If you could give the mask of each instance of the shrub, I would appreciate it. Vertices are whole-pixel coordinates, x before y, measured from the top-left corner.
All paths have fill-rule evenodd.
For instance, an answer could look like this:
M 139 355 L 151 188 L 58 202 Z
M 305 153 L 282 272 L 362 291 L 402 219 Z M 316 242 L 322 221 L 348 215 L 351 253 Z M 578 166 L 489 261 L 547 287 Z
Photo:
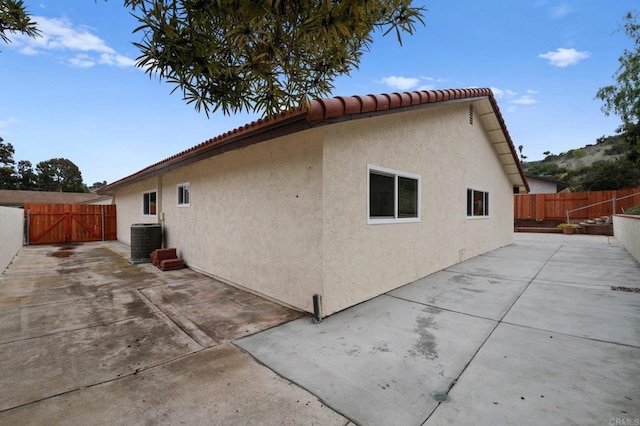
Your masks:
M 624 214 L 635 215 L 640 215 L 640 204 L 639 204 L 625 210 L 624 213 Z

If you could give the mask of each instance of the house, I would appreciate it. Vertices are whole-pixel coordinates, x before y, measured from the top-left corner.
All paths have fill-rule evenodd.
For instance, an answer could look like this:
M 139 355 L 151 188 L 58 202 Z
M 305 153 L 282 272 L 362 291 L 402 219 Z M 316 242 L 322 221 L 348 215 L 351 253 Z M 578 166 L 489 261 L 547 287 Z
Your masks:
M 59 204 L 70 204 L 87 203 L 100 197 L 100 196 L 94 193 L 80 193 L 62 192 L 40 191 L 12 190 L 0 190 L 0 206 L 17 207 L 24 207 L 24 203 Z
M 557 193 L 569 192 L 570 183 L 546 177 L 526 175 L 526 178 L 530 186 L 530 194 L 534 194 Z
M 130 225 L 138 223 L 162 223 L 166 247 L 175 247 L 190 268 L 301 310 L 314 313 L 314 295 L 320 295 L 322 317 L 326 316 L 474 256 L 513 242 L 513 193 L 529 191 L 525 175 L 492 92 L 488 89 L 458 89 L 330 98 L 310 101 L 308 107 L 252 123 L 218 136 L 97 190 L 102 195 L 112 195 L 117 206 L 118 239 L 130 244 Z

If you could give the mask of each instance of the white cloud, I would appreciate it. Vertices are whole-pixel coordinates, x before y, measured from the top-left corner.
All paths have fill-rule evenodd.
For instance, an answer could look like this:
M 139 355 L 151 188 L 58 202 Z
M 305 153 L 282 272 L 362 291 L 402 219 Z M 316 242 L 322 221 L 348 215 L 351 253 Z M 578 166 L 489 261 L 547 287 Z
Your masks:
M 494 95 L 497 99 L 501 99 L 505 97 L 512 97 L 518 94 L 515 92 L 509 89 L 502 89 L 495 87 L 490 87 L 490 88 L 494 94 Z
M 135 60 L 119 54 L 112 48 L 108 46 L 104 40 L 94 34 L 87 28 L 73 25 L 69 20 L 34 16 L 33 18 L 42 34 L 41 37 L 32 38 L 19 34 L 14 35 L 14 44 L 24 55 L 34 55 L 49 51 L 57 51 L 72 55 L 67 61 L 71 66 L 80 67 L 91 67 L 98 63 L 108 65 L 122 67 L 131 67 L 135 65 Z
M 89 56 L 85 54 L 79 54 L 69 59 L 68 62 L 71 66 L 79 68 L 87 68 L 91 67 L 95 65 L 95 61 Z
M 503 98 L 505 93 L 504 90 L 497 88 L 493 87 L 489 88 L 491 89 L 494 95 L 497 99 L 499 99 Z
M 103 64 L 117 66 L 122 68 L 135 66 L 136 62 L 135 60 L 122 55 L 116 54 L 103 53 L 100 57 L 99 62 Z
M 578 51 L 574 48 L 568 49 L 563 48 L 559 48 L 555 51 L 551 51 L 544 54 L 537 55 L 540 58 L 548 59 L 550 61 L 550 65 L 559 67 L 563 68 L 568 66 L 577 64 L 580 61 L 589 57 L 590 57 L 590 52 L 586 51 Z
M 407 90 L 411 89 L 419 84 L 420 80 L 421 79 L 409 77 L 392 76 L 382 78 L 382 83 L 387 85 L 394 89 L 401 90 Z
M 8 119 L 4 120 L 0 120 L 0 128 L 5 128 L 12 124 L 18 123 L 19 121 L 14 117 L 9 117 Z
M 508 111 L 514 111 L 517 109 L 517 105 L 532 105 L 537 103 L 537 100 L 532 96 L 539 92 L 531 89 L 527 90 L 525 95 L 519 96 L 517 92 L 509 89 L 502 89 L 494 87 L 491 87 L 491 89 L 497 99 L 503 100 L 509 104 Z
M 435 87 L 435 85 L 427 84 L 426 85 L 422 85 L 417 88 L 418 91 L 426 91 L 433 90 Z
M 551 17 L 554 18 L 561 18 L 573 12 L 573 10 L 570 6 L 566 4 L 562 4 L 551 9 Z
M 510 100 L 510 103 L 520 105 L 531 105 L 537 103 L 537 102 L 532 96 L 528 95 L 524 95 L 516 99 Z

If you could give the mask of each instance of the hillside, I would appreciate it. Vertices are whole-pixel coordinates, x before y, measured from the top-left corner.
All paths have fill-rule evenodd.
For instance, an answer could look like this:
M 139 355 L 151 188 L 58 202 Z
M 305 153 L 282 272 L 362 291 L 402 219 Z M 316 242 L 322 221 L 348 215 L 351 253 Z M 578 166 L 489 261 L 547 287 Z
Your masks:
M 553 178 L 554 179 L 569 182 L 573 191 L 603 190 L 620 188 L 632 186 L 640 186 L 640 174 L 637 167 L 630 158 L 632 147 L 626 134 L 598 138 L 595 144 L 589 144 L 583 147 L 556 154 L 547 151 L 545 159 L 538 161 L 522 162 L 527 175 Z

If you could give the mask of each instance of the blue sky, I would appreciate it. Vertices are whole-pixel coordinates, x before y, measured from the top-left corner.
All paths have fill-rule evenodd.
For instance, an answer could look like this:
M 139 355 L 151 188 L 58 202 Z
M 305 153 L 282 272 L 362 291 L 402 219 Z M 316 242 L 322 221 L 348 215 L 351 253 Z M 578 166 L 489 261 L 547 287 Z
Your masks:
M 600 136 L 613 134 L 620 123 L 616 116 L 604 117 L 600 101 L 593 99 L 598 88 L 612 83 L 620 54 L 633 46 L 623 33 L 618 31 L 625 13 L 639 8 L 637 1 L 623 0 L 511 0 L 463 1 L 436 0 L 414 2 L 426 6 L 425 24 L 412 36 L 405 36 L 401 48 L 393 35 L 376 37 L 371 51 L 364 56 L 359 70 L 337 80 L 334 97 L 413 90 L 476 87 L 492 87 L 515 145 L 522 145 L 529 160 L 544 159 L 543 151 L 558 153 L 593 143 Z M 0 136 L 15 147 L 15 160 L 29 160 L 34 164 L 51 158 L 66 157 L 79 166 L 86 184 L 104 180 L 111 182 L 215 136 L 255 120 L 258 116 L 245 114 L 229 117 L 218 113 L 208 117 L 185 104 L 169 84 L 152 79 L 134 65 L 138 52 L 131 43 L 138 38 L 131 33 L 137 24 L 119 0 L 99 1 L 85 0 L 24 1 L 45 36 L 36 40 L 15 36 L 11 45 L 0 44 Z

